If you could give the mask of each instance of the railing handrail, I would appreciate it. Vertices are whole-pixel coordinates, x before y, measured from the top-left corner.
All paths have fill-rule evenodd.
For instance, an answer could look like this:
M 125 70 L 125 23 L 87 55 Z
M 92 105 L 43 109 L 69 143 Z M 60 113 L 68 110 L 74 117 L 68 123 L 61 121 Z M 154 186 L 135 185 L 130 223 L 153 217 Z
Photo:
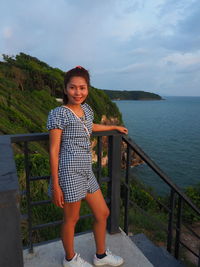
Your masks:
M 165 183 L 169 185 L 169 187 L 175 191 L 192 209 L 197 212 L 198 215 L 200 215 L 200 209 L 196 207 L 196 205 L 189 199 L 185 193 L 181 191 L 175 183 L 173 183 L 169 176 L 164 173 L 158 166 L 136 143 L 126 136 L 124 135 L 123 134 L 122 139 L 143 159 L 148 166 L 156 172 Z
M 11 142 L 13 143 L 18 142 L 31 141 L 46 140 L 44 139 L 48 138 L 49 134 L 48 132 L 43 132 L 45 133 L 36 133 L 18 134 L 14 134 L 6 135 L 7 138 L 11 138 Z M 122 134 L 117 131 L 113 130 L 114 131 L 106 131 L 96 132 L 92 132 L 92 137 L 95 136 L 117 136 Z

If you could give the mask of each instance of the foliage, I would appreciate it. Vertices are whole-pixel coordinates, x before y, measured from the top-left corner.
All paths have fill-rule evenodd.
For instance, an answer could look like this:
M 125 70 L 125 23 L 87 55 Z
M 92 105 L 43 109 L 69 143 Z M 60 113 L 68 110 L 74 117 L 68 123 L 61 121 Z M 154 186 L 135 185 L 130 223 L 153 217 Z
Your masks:
M 94 117 L 95 122 L 100 122 L 102 117 L 102 115 L 106 115 L 107 118 L 113 117 L 117 117 L 119 121 L 120 125 L 122 122 L 122 116 L 117 107 L 116 104 L 111 101 L 110 100 L 108 96 L 101 90 L 93 87 L 91 87 L 89 97 L 87 101 L 90 106 L 94 107 L 95 115 L 95 119 Z
M 185 193 L 196 206 L 200 211 L 200 183 L 195 186 L 190 186 L 185 189 Z M 184 203 L 183 208 L 183 220 L 187 222 L 187 223 L 191 223 L 198 222 L 200 221 L 200 215 L 199 215 L 188 206 L 188 204 Z
M 145 210 L 155 210 L 158 206 L 157 204 L 149 192 L 145 190 L 138 185 L 135 185 L 131 187 L 130 197 L 132 201 L 136 204 L 140 206 Z
M 130 208 L 130 232 L 134 232 L 134 234 L 141 233 L 143 233 L 151 239 L 152 241 L 157 242 L 165 242 L 167 238 L 167 232 L 166 234 L 167 224 L 166 216 L 165 214 L 160 212 L 161 213 L 151 212 L 150 216 L 148 213 L 148 215 L 136 209 L 132 208 L 131 210 Z M 165 226 L 165 230 L 163 226 L 161 228 L 162 223 Z

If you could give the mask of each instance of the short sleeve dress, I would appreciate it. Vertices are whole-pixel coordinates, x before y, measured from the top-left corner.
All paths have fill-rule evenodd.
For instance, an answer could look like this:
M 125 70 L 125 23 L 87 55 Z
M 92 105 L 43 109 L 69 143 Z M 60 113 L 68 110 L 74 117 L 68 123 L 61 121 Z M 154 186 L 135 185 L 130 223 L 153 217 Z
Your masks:
M 58 172 L 59 184 L 63 192 L 65 202 L 75 202 L 85 198 L 87 193 L 93 193 L 100 188 L 92 169 L 92 159 L 90 138 L 89 134 L 93 133 L 92 132 L 92 126 L 94 115 L 91 107 L 85 103 L 81 105 L 84 112 L 84 118 L 78 118 L 73 112 L 73 111 L 64 106 L 57 107 L 49 112 L 47 123 L 47 130 L 56 129 L 62 129 L 61 144 L 60 143 L 59 161 Z M 52 182 L 50 178 L 49 194 L 51 197 L 52 193 Z

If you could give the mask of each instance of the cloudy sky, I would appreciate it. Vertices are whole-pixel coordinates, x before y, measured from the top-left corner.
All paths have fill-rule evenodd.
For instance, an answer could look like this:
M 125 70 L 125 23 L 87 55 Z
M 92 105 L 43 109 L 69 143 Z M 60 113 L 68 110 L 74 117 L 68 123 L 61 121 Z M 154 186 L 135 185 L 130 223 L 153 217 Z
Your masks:
M 100 89 L 131 90 L 142 90 L 157 93 L 163 96 L 173 95 L 182 96 L 200 96 L 200 0 L 55 0 L 1 0 L 0 5 L 1 14 L 0 19 L 0 54 L 15 55 L 21 51 L 48 63 L 51 67 L 57 67 L 65 71 L 77 65 L 81 65 L 90 70 L 92 85 Z

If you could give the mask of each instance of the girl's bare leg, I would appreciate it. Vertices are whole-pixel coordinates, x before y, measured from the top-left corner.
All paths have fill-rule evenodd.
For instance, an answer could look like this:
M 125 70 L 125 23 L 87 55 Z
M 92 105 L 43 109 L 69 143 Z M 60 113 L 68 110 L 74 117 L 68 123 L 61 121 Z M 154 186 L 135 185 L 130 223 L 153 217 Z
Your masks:
M 99 254 L 103 254 L 105 251 L 105 244 L 106 230 L 107 218 L 109 215 L 109 210 L 102 194 L 101 190 L 100 189 L 96 191 L 97 192 L 87 194 L 85 199 L 90 207 L 93 213 L 95 220 L 93 225 L 93 229 L 96 246 L 96 253 Z
M 61 237 L 63 244 L 64 249 L 66 254 L 66 258 L 69 259 L 73 258 L 74 254 L 75 254 L 74 249 L 74 233 L 76 224 L 79 218 L 79 214 L 81 203 L 81 201 L 76 201 L 78 202 L 68 203 L 65 202 L 64 206 L 63 211 L 64 218 L 61 230 Z

